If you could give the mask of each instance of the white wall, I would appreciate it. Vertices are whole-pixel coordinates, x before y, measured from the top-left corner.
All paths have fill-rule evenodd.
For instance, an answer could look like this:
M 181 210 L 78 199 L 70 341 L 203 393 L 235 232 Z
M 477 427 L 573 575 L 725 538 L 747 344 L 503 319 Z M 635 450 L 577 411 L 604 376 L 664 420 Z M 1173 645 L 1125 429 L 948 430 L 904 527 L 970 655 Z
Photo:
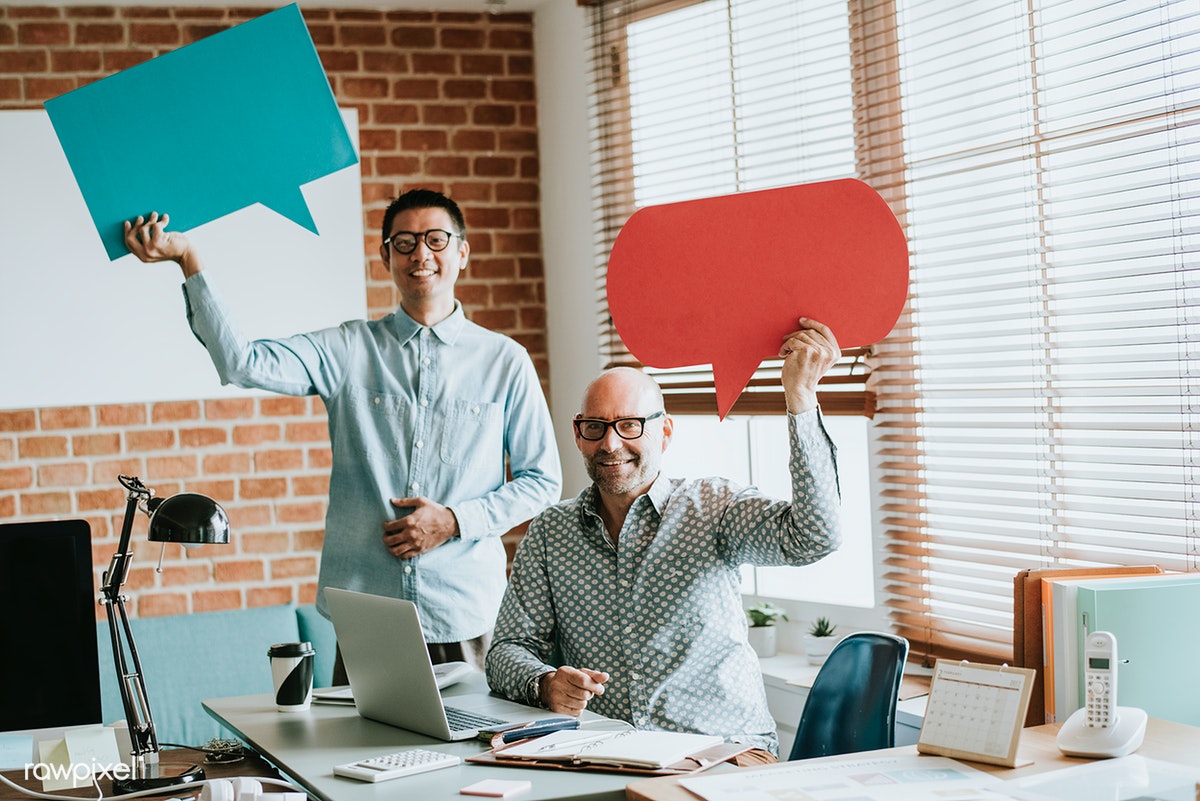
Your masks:
M 131 254 L 110 262 L 45 110 L 0 111 L 0 243 L 0 377 L 0 409 L 165 401 L 247 395 L 247 390 L 222 386 L 208 356 L 187 325 L 179 268 L 173 264 L 142 265 Z M 319 229 L 319 236 L 257 203 L 188 232 L 210 266 L 211 275 L 245 334 L 251 338 L 288 335 L 366 316 L 360 169 L 358 163 L 301 187 Z M 357 112 L 349 108 L 341 112 L 352 142 L 358 142 Z M 301 288 L 287 293 L 278 292 L 280 286 Z
M 564 497 L 573 497 L 589 482 L 574 444 L 569 420 L 577 413 L 585 386 L 601 369 L 596 332 L 593 269 L 593 218 L 589 145 L 590 129 L 587 102 L 587 12 L 572 0 L 548 0 L 534 12 L 535 77 L 538 94 L 542 220 L 550 375 L 550 405 L 555 422 L 564 475 Z

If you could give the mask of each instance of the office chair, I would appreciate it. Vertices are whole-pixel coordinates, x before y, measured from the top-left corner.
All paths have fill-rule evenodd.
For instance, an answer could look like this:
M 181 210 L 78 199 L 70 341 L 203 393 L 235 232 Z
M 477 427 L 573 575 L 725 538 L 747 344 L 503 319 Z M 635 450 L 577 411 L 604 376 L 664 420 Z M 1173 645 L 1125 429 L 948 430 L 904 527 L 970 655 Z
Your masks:
M 902 637 L 884 633 L 860 632 L 849 635 L 836 645 L 820 669 L 806 700 L 789 760 L 835 755 L 892 747 L 894 743 L 895 714 L 903 670 L 908 651 L 908 641 Z

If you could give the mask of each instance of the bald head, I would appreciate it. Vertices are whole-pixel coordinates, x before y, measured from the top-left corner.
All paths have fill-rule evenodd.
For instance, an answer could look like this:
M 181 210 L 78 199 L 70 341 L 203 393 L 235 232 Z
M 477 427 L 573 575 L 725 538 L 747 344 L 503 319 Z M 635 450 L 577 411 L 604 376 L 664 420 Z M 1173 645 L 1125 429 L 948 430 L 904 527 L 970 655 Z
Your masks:
M 660 386 L 650 377 L 641 371 L 630 367 L 615 367 L 604 371 L 587 385 L 582 399 L 581 414 L 585 417 L 604 417 L 589 410 L 589 404 L 602 402 L 623 405 L 632 411 L 614 416 L 641 416 L 663 409 L 663 398 Z

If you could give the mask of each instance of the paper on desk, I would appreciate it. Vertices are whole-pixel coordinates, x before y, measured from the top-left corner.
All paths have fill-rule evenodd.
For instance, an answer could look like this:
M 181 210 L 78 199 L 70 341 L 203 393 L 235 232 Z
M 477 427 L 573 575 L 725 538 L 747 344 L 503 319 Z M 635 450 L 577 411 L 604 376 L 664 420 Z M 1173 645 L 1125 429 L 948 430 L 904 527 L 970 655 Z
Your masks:
M 0 770 L 21 769 L 33 759 L 33 739 L 31 735 L 25 734 L 18 734 L 0 733 Z
M 1006 792 L 1005 783 L 988 774 L 947 758 L 909 755 L 905 756 L 866 758 L 843 758 L 828 762 L 802 761 L 759 770 L 748 770 L 681 779 L 679 784 L 706 801 L 779 801 L 802 798 L 820 801 L 851 798 L 857 801 L 927 801 L 933 797 L 941 801 L 993 801 L 1016 798 Z
M 339 688 L 313 690 L 312 702 L 319 703 L 354 706 L 355 702 L 350 687 L 337 687 Z
M 1031 801 L 1091 801 L 1102 798 L 1112 801 L 1131 801 L 1135 799 L 1152 798 L 1158 801 L 1195 801 L 1200 783 L 1200 767 L 1189 767 L 1146 758 L 1136 754 L 1114 759 L 1099 760 L 1005 782 L 1013 787 L 1014 797 Z

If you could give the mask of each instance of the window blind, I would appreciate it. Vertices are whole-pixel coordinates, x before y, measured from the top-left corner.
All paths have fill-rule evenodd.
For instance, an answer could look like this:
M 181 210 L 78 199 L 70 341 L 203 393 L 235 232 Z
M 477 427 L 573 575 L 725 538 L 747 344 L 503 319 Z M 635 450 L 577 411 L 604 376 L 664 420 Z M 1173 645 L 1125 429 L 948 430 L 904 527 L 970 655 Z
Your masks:
M 1200 6 L 1191 0 L 1076 0 L 1049 2 L 1034 0 L 896 0 L 892 35 L 866 41 L 864 60 L 882 64 L 895 54 L 904 152 L 904 211 L 912 257 L 912 286 L 908 311 L 891 338 L 875 348 L 887 601 L 898 629 L 925 656 L 1010 659 L 1012 575 L 1024 566 L 1156 563 L 1170 570 L 1200 570 L 1200 539 L 1197 535 L 1197 324 L 1200 320 Z
M 596 236 L 595 289 L 603 364 L 637 364 L 612 326 L 604 293 L 608 253 L 623 224 L 636 209 L 645 206 L 856 175 L 849 25 L 844 1 L 817 0 L 614 0 L 593 7 L 591 64 L 597 186 L 601 219 Z M 873 407 L 865 382 L 870 372 L 864 350 L 845 351 L 841 365 L 824 381 L 819 395 L 824 411 L 834 414 L 870 414 Z M 706 365 L 682 371 L 650 371 L 665 385 L 667 409 L 673 413 L 716 413 L 711 368 Z M 783 413 L 778 360 L 767 360 L 734 410 L 739 413 Z M 753 231 L 724 231 L 712 257 L 726 259 L 735 254 L 730 281 L 742 280 L 736 260 L 760 258 Z
M 778 94 L 808 98 L 816 77 L 851 87 L 853 167 L 809 143 L 845 142 L 845 118 L 826 105 L 828 123 L 796 155 L 811 172 L 790 174 L 781 184 L 857 174 L 887 199 L 909 237 L 912 273 L 908 305 L 893 332 L 869 353 L 876 410 L 877 511 L 882 522 L 885 604 L 918 658 L 1011 659 L 1012 575 L 1025 567 L 1155 563 L 1169 570 L 1200 570 L 1200 538 L 1197 534 L 1197 358 L 1200 222 L 1200 6 L 1186 0 L 850 0 L 848 6 L 789 3 L 787 11 L 822 13 L 830 32 L 845 24 L 850 79 L 846 81 L 841 44 L 782 80 Z M 607 3 L 596 9 L 595 73 L 606 77 L 597 90 L 598 182 L 604 221 L 597 244 L 597 297 L 603 297 L 603 261 L 620 225 L 644 198 L 681 199 L 669 188 L 638 196 L 634 188 L 641 125 L 631 112 L 626 26 L 685 9 L 698 26 L 703 5 L 735 15 L 739 3 Z M 726 127 L 707 130 L 687 154 L 732 153 L 735 167 L 718 173 L 731 189 L 762 188 L 738 168 L 746 117 L 731 100 Z M 737 76 L 730 22 L 724 38 L 678 39 Z M 686 110 L 697 93 L 686 70 L 663 82 L 663 107 Z M 706 378 L 685 373 L 663 377 L 692 402 Z M 760 50 L 793 51 L 811 46 L 799 33 L 795 41 Z M 610 326 L 610 359 L 623 358 Z M 680 142 L 699 128 L 678 122 Z M 681 173 L 709 168 L 688 162 Z M 826 30 L 805 20 L 802 30 Z M 728 79 L 739 90 L 749 79 Z M 769 382 L 771 364 L 757 377 Z

